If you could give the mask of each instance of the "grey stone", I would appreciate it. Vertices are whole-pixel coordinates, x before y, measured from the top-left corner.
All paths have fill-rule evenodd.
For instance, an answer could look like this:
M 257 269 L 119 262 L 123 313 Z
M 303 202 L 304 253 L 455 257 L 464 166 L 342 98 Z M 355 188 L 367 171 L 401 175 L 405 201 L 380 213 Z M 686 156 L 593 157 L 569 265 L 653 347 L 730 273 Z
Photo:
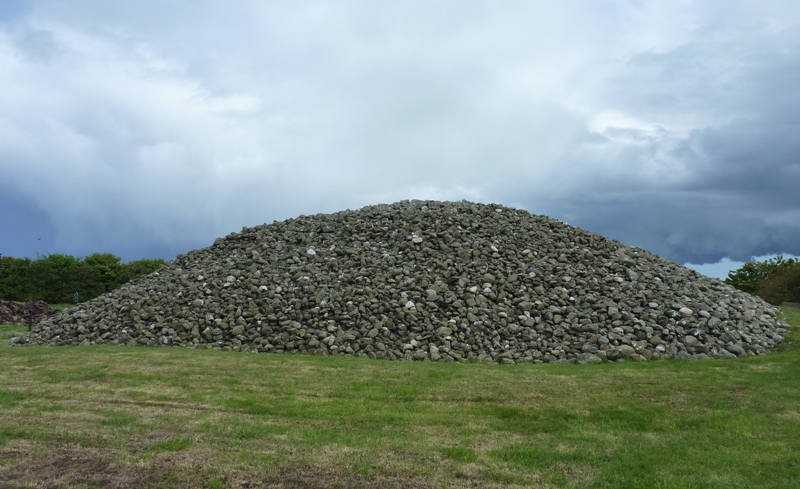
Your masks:
M 712 354 L 713 358 L 722 359 L 736 358 L 736 355 L 723 348 L 713 351 Z
M 636 354 L 636 352 L 634 348 L 628 345 L 621 345 L 617 348 L 617 352 L 618 351 L 620 356 L 624 358 L 628 358 L 635 354 Z
M 444 337 L 449 336 L 452 334 L 452 330 L 450 328 L 446 327 L 441 327 L 436 330 L 436 334 L 441 337 Z
M 743 358 L 747 357 L 746 351 L 745 351 L 743 347 L 737 344 L 732 344 L 727 346 L 726 345 L 726 349 L 733 354 L 741 358 Z
M 598 356 L 594 354 L 590 353 L 584 353 L 578 356 L 578 364 L 593 364 L 602 363 L 602 359 Z

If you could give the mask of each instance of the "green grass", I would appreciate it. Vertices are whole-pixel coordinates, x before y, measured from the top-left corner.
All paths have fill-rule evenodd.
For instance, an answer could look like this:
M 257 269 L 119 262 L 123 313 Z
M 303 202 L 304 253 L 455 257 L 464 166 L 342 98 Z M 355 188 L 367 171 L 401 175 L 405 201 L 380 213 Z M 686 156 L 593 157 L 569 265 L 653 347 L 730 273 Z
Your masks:
M 114 347 L 0 348 L 0 480 L 10 479 L 21 485 L 56 485 L 35 469 L 64 451 L 71 461 L 60 481 L 79 486 L 96 484 L 76 467 L 102 459 L 104 481 L 135 479 L 138 487 L 236 487 L 281 482 L 286 487 L 313 487 L 308 478 L 337 481 L 333 486 L 379 487 L 393 481 L 396 487 L 488 487 L 505 484 L 574 488 L 800 488 L 800 350 L 797 345 L 800 309 L 782 309 L 793 327 L 779 353 L 741 360 L 674 361 L 589 365 L 546 365 L 512 366 L 374 361 L 357 358 L 243 354 L 216 351 Z
M 15 336 L 22 333 L 27 333 L 27 326 L 21 325 L 0 325 L 0 342 L 6 341 Z
M 782 307 L 781 309 L 787 321 L 791 324 L 800 325 L 800 308 L 786 307 Z

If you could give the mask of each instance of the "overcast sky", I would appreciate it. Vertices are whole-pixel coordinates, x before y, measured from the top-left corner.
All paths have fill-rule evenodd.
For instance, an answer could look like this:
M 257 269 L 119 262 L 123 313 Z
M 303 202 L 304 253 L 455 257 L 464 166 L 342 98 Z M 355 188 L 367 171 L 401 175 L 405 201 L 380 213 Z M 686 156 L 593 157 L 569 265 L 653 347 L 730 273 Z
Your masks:
M 469 200 L 520 207 L 653 251 L 679 263 L 718 263 L 725 270 L 753 256 L 800 253 L 800 2 L 795 0 L 749 1 L 624 0 L 539 2 L 521 1 L 243 1 L 1 0 L 0 5 L 0 254 L 15 256 L 60 253 L 82 256 L 108 251 L 128 260 L 174 256 L 212 243 L 215 237 L 273 220 L 407 199 Z

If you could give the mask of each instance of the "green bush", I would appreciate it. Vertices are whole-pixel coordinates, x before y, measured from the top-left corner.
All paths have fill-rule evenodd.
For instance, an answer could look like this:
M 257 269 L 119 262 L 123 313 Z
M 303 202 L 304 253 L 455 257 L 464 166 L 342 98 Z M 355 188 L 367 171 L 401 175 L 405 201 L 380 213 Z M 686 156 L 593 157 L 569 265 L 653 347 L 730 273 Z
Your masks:
M 87 290 L 87 294 L 97 296 L 115 289 L 126 282 L 125 277 L 125 268 L 122 264 L 120 258 L 112 254 L 106 253 L 95 253 L 85 258 L 83 263 L 87 266 L 88 278 L 86 283 L 87 287 L 92 287 L 92 290 Z
M 35 260 L 10 257 L 3 257 L 0 263 L 0 299 L 17 301 L 42 300 L 52 303 L 73 303 L 74 292 L 78 292 L 81 301 L 89 300 L 112 290 L 133 279 L 152 272 L 165 263 L 163 259 L 145 259 L 123 264 L 118 256 L 107 253 L 96 253 L 83 258 L 60 254 L 53 254 L 39 257 Z
M 0 297 L 9 300 L 25 301 L 34 296 L 36 292 L 36 286 L 33 281 L 33 275 L 31 271 L 31 265 L 32 261 L 28 258 L 21 259 L 7 256 L 3 256 L 0 262 Z
M 60 254 L 52 254 L 40 258 L 31 262 L 31 269 L 32 279 L 37 295 L 31 299 L 38 300 L 43 300 L 50 303 L 61 303 L 70 302 L 73 294 L 81 285 L 79 278 L 80 261 L 72 256 Z
M 142 259 L 140 260 L 131 262 L 125 265 L 124 274 L 124 281 L 126 282 L 138 277 L 149 274 L 154 272 L 166 262 L 162 259 Z
M 740 268 L 730 272 L 724 282 L 740 290 L 753 294 L 755 294 L 761 283 L 778 276 L 794 265 L 800 263 L 793 258 L 785 259 L 780 255 L 772 259 L 761 262 L 749 261 Z
M 760 283 L 756 292 L 757 295 L 766 301 L 774 305 L 778 305 L 784 302 L 800 302 L 800 263 L 796 263 L 778 275 Z

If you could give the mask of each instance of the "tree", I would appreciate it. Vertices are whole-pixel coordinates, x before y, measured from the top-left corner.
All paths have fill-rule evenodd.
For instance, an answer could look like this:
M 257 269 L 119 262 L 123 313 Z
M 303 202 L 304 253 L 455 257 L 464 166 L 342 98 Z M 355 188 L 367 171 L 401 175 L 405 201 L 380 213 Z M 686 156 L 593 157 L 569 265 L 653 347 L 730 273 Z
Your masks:
M 144 259 L 135 261 L 125 264 L 125 280 L 126 282 L 135 278 L 152 273 L 162 266 L 166 262 L 162 259 Z
M 118 256 L 107 253 L 96 253 L 84 258 L 77 258 L 69 255 L 55 254 L 40 256 L 35 260 L 2 256 L 0 263 L 3 271 L 0 277 L 0 299 L 16 301 L 43 300 L 52 303 L 72 303 L 75 292 L 79 292 L 81 300 L 89 300 L 117 288 L 128 281 L 153 272 L 166 262 L 161 259 L 145 259 L 123 264 Z
M 31 261 L 29 258 L 21 259 L 7 256 L 3 256 L 2 261 L 3 272 L 0 278 L 0 298 L 12 301 L 24 301 L 32 299 L 35 293 L 36 288 L 32 280 L 31 267 Z
M 800 262 L 795 262 L 793 265 L 787 268 L 780 273 L 760 283 L 755 293 L 764 300 L 774 305 L 779 305 L 784 302 L 800 302 Z
M 83 261 L 88 268 L 89 282 L 88 284 L 92 290 L 87 290 L 87 293 L 92 296 L 96 296 L 114 290 L 125 282 L 125 268 L 121 263 L 121 258 L 109 253 L 97 253 L 87 256 Z
M 740 290 L 750 293 L 755 293 L 758 289 L 760 284 L 781 274 L 799 261 L 792 258 L 788 259 L 784 259 L 782 254 L 776 257 L 762 262 L 758 262 L 751 260 L 738 269 L 730 272 L 724 282 Z
M 80 261 L 73 256 L 61 254 L 51 254 L 37 259 L 31 263 L 31 269 L 37 290 L 34 299 L 41 300 L 51 303 L 60 303 L 69 302 L 75 292 L 80 285 L 77 279 Z

